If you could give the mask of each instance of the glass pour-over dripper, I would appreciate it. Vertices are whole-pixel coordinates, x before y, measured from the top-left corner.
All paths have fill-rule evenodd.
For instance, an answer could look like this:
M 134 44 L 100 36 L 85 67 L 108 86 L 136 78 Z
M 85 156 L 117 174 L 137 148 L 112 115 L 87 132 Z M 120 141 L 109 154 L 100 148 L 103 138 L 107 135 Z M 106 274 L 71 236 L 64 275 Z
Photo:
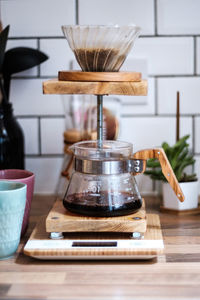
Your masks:
M 134 42 L 139 35 L 140 31 L 140 27 L 133 25 L 122 26 L 114 25 L 69 25 L 67 26 L 62 26 L 63 32 L 82 70 L 83 71 L 112 72 L 119 71 L 120 68 L 127 56 L 133 46 Z

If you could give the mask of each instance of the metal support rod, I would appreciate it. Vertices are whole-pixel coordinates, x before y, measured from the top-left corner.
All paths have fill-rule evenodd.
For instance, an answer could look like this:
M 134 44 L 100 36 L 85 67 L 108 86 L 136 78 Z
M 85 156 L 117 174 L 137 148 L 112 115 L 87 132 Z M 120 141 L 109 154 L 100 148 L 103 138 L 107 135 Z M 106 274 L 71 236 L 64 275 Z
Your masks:
M 97 136 L 98 144 L 98 148 L 102 148 L 103 144 L 103 95 L 97 95 Z

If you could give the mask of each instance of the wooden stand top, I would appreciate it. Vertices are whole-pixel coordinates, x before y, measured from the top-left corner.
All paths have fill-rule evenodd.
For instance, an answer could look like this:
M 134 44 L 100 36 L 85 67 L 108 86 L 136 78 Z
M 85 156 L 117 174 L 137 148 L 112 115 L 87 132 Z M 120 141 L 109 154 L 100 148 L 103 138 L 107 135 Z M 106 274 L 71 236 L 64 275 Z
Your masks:
M 137 82 L 129 81 L 117 82 L 119 81 L 109 81 L 105 82 L 99 81 L 60 81 L 57 79 L 54 79 L 43 82 L 43 94 L 80 94 L 103 95 L 122 95 L 143 96 L 147 96 L 147 80 L 142 80 Z

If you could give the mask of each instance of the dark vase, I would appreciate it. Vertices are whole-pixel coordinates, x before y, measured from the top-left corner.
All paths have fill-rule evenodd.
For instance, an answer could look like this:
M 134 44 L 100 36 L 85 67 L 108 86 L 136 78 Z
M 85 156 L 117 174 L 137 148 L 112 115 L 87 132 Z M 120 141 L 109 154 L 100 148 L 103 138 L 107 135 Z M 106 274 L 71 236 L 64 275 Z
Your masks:
M 19 124 L 13 114 L 12 103 L 4 103 L 0 109 L 0 169 L 24 169 L 24 139 L 23 132 Z

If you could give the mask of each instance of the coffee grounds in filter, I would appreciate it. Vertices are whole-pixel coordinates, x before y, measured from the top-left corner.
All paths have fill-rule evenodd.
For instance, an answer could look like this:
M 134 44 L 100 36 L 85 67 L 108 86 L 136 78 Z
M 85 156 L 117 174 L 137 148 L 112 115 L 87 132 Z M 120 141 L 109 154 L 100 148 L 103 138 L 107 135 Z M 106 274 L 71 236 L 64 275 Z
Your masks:
M 113 49 L 87 49 L 81 48 L 75 50 L 74 53 L 78 62 L 83 70 L 84 71 L 94 71 L 98 72 L 107 71 L 112 71 L 112 65 L 114 69 L 114 71 L 119 71 L 114 68 L 117 64 L 118 68 L 118 70 L 125 59 L 125 55 L 123 55 L 119 56 L 119 50 Z

